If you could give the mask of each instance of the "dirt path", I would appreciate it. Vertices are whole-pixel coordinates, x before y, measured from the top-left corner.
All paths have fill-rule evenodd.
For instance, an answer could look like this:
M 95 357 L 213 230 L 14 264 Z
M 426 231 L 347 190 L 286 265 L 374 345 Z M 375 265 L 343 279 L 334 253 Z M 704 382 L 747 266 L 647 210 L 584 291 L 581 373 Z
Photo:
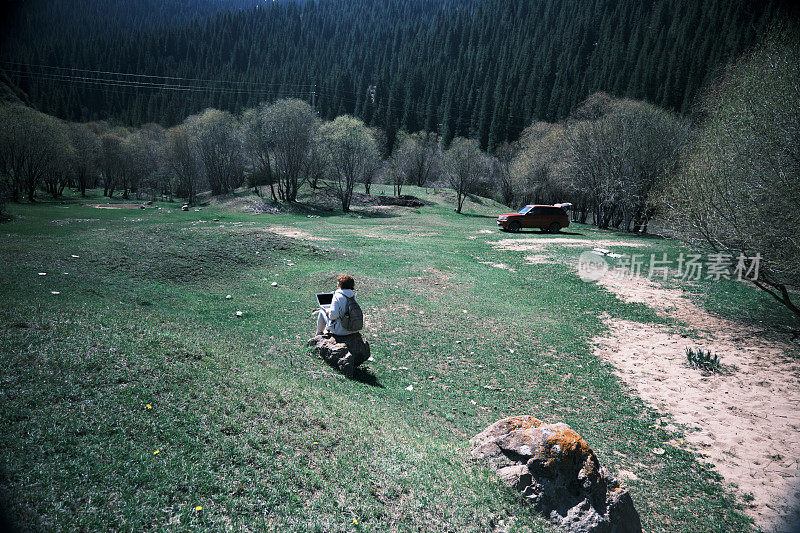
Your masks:
M 330 239 L 324 237 L 316 236 L 297 228 L 285 226 L 268 226 L 262 229 L 286 237 L 299 240 L 310 241 L 326 241 Z
M 144 204 L 141 202 L 139 203 L 113 203 L 91 204 L 83 204 L 87 207 L 91 207 L 99 209 L 138 209 Z
M 797 460 L 800 449 L 800 363 L 787 355 L 792 348 L 780 341 L 763 338 L 763 332 L 711 314 L 689 301 L 680 289 L 667 289 L 643 278 L 624 278 L 606 275 L 597 282 L 626 302 L 640 302 L 652 307 L 661 315 L 678 319 L 697 331 L 699 339 L 685 337 L 666 327 L 622 320 L 606 319 L 610 334 L 595 339 L 595 353 L 614 364 L 625 383 L 647 402 L 672 416 L 673 421 L 687 427 L 686 442 L 670 443 L 700 453 L 701 460 L 712 462 L 725 481 L 736 485 L 742 494 L 753 494 L 747 511 L 764 531 L 800 532 L 800 465 Z M 707 375 L 686 366 L 685 347 L 709 349 L 721 356 L 723 364 L 737 367 L 728 373 Z
M 538 252 L 546 252 L 550 251 L 555 247 L 580 247 L 590 249 L 594 247 L 612 245 L 616 248 L 623 247 L 641 247 L 651 245 L 647 242 L 637 241 L 612 241 L 597 239 L 593 239 L 545 236 L 547 237 L 515 238 L 502 239 L 495 241 L 487 241 L 487 243 L 497 248 L 502 249 L 515 251 Z

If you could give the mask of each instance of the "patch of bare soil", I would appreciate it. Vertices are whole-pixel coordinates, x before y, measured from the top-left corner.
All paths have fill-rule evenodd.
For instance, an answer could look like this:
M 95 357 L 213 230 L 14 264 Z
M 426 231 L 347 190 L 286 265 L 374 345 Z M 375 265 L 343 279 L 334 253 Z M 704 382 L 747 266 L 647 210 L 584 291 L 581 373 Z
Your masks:
M 282 236 L 294 239 L 308 241 L 325 241 L 330 239 L 324 237 L 316 236 L 302 230 L 296 228 L 285 226 L 266 226 L 265 230 Z
M 495 268 L 506 270 L 508 270 L 512 272 L 516 272 L 516 270 L 512 268 L 508 265 L 503 263 L 496 263 L 489 261 L 479 261 L 480 264 L 491 266 Z
M 435 232 L 410 232 L 405 234 L 409 236 L 427 237 L 438 236 L 442 234 Z
M 800 525 L 800 379 L 800 363 L 789 358 L 790 346 L 780 341 L 763 338 L 763 331 L 714 315 L 690 302 L 679 289 L 668 289 L 644 278 L 609 276 L 600 279 L 599 283 L 625 301 L 645 303 L 662 315 L 679 319 L 698 332 L 702 339 L 689 339 L 665 327 L 623 320 L 607 319 L 609 334 L 595 339 L 595 354 L 615 364 L 621 379 L 646 401 L 672 416 L 675 422 L 687 426 L 686 442 L 670 443 L 699 453 L 700 460 L 711 461 L 727 482 L 735 484 L 742 493 L 754 496 L 747 509 L 759 527 L 767 531 L 791 532 Z M 729 369 L 719 374 L 705 374 L 686 365 L 685 347 L 711 349 Z
M 542 252 L 554 245 L 572 247 L 586 247 L 588 248 L 610 246 L 619 247 L 636 247 L 647 246 L 651 243 L 631 241 L 615 241 L 611 242 L 607 241 L 590 239 L 575 239 L 564 237 L 556 237 L 545 236 L 537 238 L 503 239 L 489 243 L 498 248 L 515 251 L 521 251 Z
M 139 209 L 143 203 L 102 203 L 100 204 L 85 204 L 86 207 L 91 207 L 101 209 Z
M 529 255 L 525 257 L 526 262 L 530 264 L 548 264 L 556 262 L 552 258 L 546 255 L 542 254 L 532 254 L 534 255 Z

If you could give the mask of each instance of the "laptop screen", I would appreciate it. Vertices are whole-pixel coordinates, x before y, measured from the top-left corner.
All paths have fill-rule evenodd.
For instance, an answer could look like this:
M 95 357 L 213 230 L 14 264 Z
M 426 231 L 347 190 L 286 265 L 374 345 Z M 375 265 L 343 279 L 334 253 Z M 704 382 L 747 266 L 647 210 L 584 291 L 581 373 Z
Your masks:
M 326 306 L 331 305 L 333 297 L 333 293 L 316 293 L 316 298 L 319 306 Z

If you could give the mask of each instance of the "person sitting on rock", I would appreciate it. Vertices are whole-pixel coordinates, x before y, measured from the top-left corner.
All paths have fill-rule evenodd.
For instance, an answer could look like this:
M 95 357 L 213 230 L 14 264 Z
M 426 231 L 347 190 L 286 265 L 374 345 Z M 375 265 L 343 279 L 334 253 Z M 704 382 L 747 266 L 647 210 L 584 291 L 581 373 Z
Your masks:
M 354 279 L 351 275 L 343 274 L 337 278 L 338 285 L 330 305 L 327 309 L 322 309 L 318 312 L 317 319 L 317 327 L 316 331 L 317 335 L 328 333 L 338 336 L 345 336 L 353 334 L 358 330 L 347 330 L 342 323 L 348 306 L 348 299 L 355 301 L 354 284 Z

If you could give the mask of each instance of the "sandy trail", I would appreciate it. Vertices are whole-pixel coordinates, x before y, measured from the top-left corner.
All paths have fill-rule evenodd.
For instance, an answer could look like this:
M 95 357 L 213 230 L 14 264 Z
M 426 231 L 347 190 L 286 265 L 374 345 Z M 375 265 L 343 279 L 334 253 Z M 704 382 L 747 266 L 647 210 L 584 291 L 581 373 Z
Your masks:
M 727 482 L 737 485 L 740 492 L 754 496 L 747 509 L 760 529 L 784 533 L 800 531 L 800 465 L 797 460 L 800 449 L 800 363 L 789 358 L 790 346 L 780 341 L 762 338 L 763 332 L 734 321 L 713 315 L 689 301 L 680 289 L 668 289 L 644 278 L 631 278 L 608 275 L 597 281 L 624 301 L 643 303 L 654 308 L 659 314 L 679 319 L 699 333 L 700 339 L 689 339 L 662 326 L 622 320 L 606 319 L 610 334 L 595 339 L 595 354 L 614 364 L 621 379 L 643 399 L 663 412 L 669 413 L 675 422 L 687 427 L 685 448 L 699 452 L 701 460 L 711 461 Z M 723 363 L 737 368 L 729 373 L 706 375 L 687 366 L 684 351 L 687 346 L 708 349 L 721 356 Z
M 91 207 L 99 209 L 138 209 L 144 204 L 141 202 L 139 203 L 113 203 L 91 204 L 83 204 L 87 207 Z
M 263 228 L 264 230 L 286 237 L 294 239 L 312 241 L 325 241 L 329 240 L 328 238 L 317 236 L 296 228 L 285 226 L 268 226 Z
M 514 251 L 545 252 L 554 246 L 565 247 L 585 247 L 589 249 L 596 247 L 602 247 L 611 246 L 615 248 L 624 247 L 637 247 L 648 246 L 652 243 L 633 241 L 612 241 L 597 239 L 581 239 L 565 237 L 558 237 L 544 236 L 536 238 L 515 238 L 503 239 L 488 243 L 497 248 Z

